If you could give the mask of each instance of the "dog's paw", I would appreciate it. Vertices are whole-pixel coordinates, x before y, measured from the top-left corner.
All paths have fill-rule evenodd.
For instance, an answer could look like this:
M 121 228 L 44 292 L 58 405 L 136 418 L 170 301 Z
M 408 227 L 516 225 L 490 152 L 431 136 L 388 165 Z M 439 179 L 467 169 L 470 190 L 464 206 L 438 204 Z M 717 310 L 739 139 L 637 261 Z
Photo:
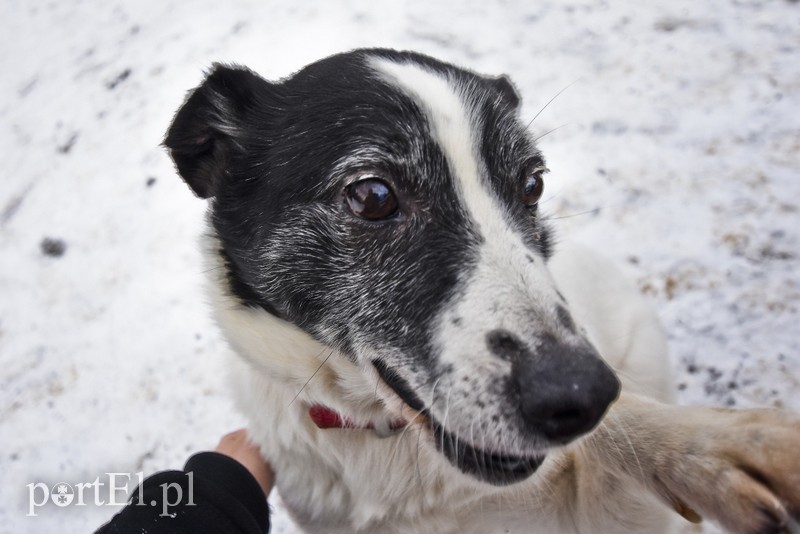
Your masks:
M 684 415 L 671 437 L 674 446 L 666 448 L 672 451 L 657 461 L 656 483 L 662 493 L 685 518 L 700 520 L 694 511 L 721 524 L 728 531 L 738 534 L 790 533 L 795 531 L 800 512 L 800 418 L 773 410 L 748 410 L 740 411 L 716 409 L 678 408 Z

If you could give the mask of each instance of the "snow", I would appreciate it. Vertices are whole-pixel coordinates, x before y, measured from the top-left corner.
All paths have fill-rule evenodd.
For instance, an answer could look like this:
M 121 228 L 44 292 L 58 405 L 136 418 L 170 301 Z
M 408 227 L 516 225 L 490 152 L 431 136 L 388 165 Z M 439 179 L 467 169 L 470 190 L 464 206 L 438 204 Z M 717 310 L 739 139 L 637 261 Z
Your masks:
M 228 350 L 213 324 L 201 290 L 203 275 L 197 244 L 205 207 L 177 177 L 159 141 L 185 94 L 213 61 L 244 63 L 269 78 L 278 79 L 325 55 L 365 45 L 414 49 L 488 73 L 510 73 L 524 97 L 523 115 L 540 135 L 550 169 L 543 206 L 552 216 L 560 234 L 590 243 L 618 261 L 657 307 L 669 333 L 681 403 L 746 406 L 780 406 L 800 411 L 800 337 L 797 332 L 800 292 L 800 3 L 784 0 L 645 1 L 431 2 L 117 1 L 7 2 L 0 3 L 0 142 L 1 146 L 0 248 L 0 532 L 92 531 L 119 508 L 112 506 L 45 506 L 28 518 L 28 483 L 91 482 L 109 472 L 136 473 L 179 467 L 191 452 L 212 448 L 221 435 L 242 425 L 226 394 L 223 361 Z M 273 532 L 294 532 L 278 501 Z

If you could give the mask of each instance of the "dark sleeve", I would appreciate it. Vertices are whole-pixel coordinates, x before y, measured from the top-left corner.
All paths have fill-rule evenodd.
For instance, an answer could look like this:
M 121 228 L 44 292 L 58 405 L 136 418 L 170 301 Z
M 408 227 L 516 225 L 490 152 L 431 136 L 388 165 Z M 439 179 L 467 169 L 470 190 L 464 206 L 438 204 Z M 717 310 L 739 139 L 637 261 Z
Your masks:
M 187 462 L 183 471 L 167 471 L 158 473 L 148 478 L 133 494 L 127 506 L 96 532 L 96 534 L 126 534 L 130 533 L 165 534 L 177 534 L 207 532 L 239 534 L 263 534 L 269 531 L 269 509 L 264 493 L 253 476 L 237 461 L 225 455 L 214 452 L 204 452 L 192 456 Z

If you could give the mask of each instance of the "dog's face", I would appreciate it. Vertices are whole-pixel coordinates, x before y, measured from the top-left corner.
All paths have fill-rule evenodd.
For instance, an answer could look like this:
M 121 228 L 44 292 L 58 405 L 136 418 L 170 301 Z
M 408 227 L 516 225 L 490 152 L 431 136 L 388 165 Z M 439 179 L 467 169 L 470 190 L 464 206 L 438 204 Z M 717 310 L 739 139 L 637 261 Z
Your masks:
M 213 222 L 229 272 L 230 290 L 246 305 L 260 307 L 295 324 L 364 368 L 372 367 L 404 402 L 428 416 L 439 448 L 460 470 L 497 485 L 528 477 L 541 462 L 548 448 L 566 443 L 593 428 L 618 394 L 619 382 L 572 322 L 567 306 L 554 287 L 546 267 L 550 244 L 537 207 L 543 184 L 544 160 L 516 115 L 520 99 L 506 78 L 487 78 L 419 55 L 382 50 L 362 50 L 321 60 L 280 83 L 270 83 L 244 69 L 217 66 L 179 111 L 165 141 L 182 176 L 200 197 L 213 197 Z

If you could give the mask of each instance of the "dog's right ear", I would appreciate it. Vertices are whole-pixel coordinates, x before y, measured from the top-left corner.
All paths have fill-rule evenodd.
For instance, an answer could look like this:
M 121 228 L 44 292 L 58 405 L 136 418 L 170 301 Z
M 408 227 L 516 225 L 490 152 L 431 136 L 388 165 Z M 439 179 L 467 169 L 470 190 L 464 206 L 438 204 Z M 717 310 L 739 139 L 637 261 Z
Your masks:
M 192 91 L 176 114 L 163 143 L 167 147 L 180 175 L 200 198 L 210 198 L 217 194 L 224 178 L 231 158 L 238 151 L 243 151 L 242 141 L 249 126 L 254 123 L 257 102 L 265 95 L 274 94 L 274 86 L 248 69 L 240 67 L 215 64 L 201 85 Z

